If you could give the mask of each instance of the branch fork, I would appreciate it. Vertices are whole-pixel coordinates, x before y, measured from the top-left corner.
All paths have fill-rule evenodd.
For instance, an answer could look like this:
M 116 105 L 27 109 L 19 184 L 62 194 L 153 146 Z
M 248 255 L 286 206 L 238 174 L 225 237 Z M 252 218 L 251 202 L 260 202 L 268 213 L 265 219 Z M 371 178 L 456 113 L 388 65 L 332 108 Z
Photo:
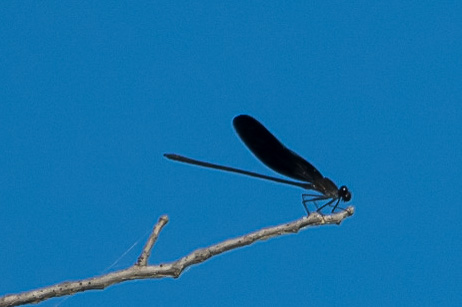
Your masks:
M 296 233 L 302 229 L 308 227 L 331 224 L 339 224 L 345 219 L 354 214 L 354 207 L 349 207 L 341 212 L 329 215 L 322 215 L 316 212 L 292 222 L 286 223 L 276 226 L 266 228 L 204 248 L 199 249 L 173 262 L 156 265 L 148 265 L 148 261 L 153 247 L 158 238 L 161 231 L 168 222 L 168 217 L 165 215 L 160 217 L 146 243 L 136 263 L 132 266 L 126 269 L 87 279 L 65 282 L 60 283 L 50 286 L 16 294 L 11 294 L 0 297 L 0 307 L 9 306 L 15 306 L 32 303 L 38 303 L 54 297 L 59 297 L 73 294 L 89 290 L 104 289 L 108 286 L 130 280 L 162 278 L 167 277 L 177 278 L 189 266 L 203 262 L 212 257 L 230 250 L 249 245 L 260 240 L 265 240 L 285 234 Z

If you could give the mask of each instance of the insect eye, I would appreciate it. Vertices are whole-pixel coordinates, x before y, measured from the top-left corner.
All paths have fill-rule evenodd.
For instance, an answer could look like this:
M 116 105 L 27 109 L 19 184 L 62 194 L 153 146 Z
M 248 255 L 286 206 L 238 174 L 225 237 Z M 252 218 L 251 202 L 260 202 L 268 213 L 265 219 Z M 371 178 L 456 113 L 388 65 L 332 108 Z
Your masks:
M 346 186 L 342 186 L 339 190 L 339 194 L 343 201 L 348 202 L 351 198 L 351 194 Z

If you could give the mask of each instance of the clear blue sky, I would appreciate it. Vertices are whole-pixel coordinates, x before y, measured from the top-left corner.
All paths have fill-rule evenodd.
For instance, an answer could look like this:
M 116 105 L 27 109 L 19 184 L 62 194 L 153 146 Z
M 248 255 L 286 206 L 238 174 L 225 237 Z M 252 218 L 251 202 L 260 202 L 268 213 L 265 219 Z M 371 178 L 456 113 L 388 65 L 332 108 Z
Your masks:
M 462 252 L 460 219 L 462 128 L 462 3 L 454 1 L 311 2 L 283 4 L 272 2 L 177 1 L 116 2 L 4 1 L 0 4 L 0 243 L 0 294 L 12 293 L 101 274 L 137 240 L 139 244 L 110 270 L 122 269 L 134 263 L 151 228 L 162 213 L 171 217 L 154 249 L 151 263 L 173 261 L 196 249 L 272 225 L 303 217 L 301 189 L 175 163 L 162 158 L 163 152 L 175 152 L 196 158 L 274 175 L 250 154 L 235 134 L 231 122 L 237 114 L 249 114 L 259 119 L 286 145 L 313 163 L 324 175 L 351 188 L 356 214 L 339 226 L 320 227 L 235 250 L 188 269 L 179 279 L 145 280 L 125 283 L 100 291 L 82 293 L 63 301 L 54 298 L 42 306 L 144 306 L 179 306 L 360 305 L 456 306 L 462 302 Z

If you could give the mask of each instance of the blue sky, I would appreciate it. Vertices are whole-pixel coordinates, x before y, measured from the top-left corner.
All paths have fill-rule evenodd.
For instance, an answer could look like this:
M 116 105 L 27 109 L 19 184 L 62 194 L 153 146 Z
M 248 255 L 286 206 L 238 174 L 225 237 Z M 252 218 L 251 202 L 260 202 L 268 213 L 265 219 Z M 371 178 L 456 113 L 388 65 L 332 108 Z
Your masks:
M 117 2 L 3 1 L 0 5 L 1 26 L 0 69 L 0 243 L 0 295 L 101 274 L 132 245 L 139 243 L 110 270 L 122 269 L 134 263 L 151 228 L 162 213 L 171 217 L 152 253 L 151 263 L 173 261 L 196 249 L 266 227 L 302 217 L 301 189 L 171 162 L 161 156 L 167 151 L 275 176 L 248 152 L 232 128 L 232 117 L 247 113 L 257 118 L 286 145 L 314 164 L 324 175 L 352 190 L 356 214 L 339 226 L 320 227 L 235 250 L 188 269 L 179 279 L 146 280 L 124 283 L 107 289 L 44 302 L 42 306 L 131 306 L 162 305 L 170 306 L 305 305 L 459 305 L 462 300 L 462 252 L 460 222 L 462 85 L 462 5 L 457 1 L 315 2 L 220 2 Z

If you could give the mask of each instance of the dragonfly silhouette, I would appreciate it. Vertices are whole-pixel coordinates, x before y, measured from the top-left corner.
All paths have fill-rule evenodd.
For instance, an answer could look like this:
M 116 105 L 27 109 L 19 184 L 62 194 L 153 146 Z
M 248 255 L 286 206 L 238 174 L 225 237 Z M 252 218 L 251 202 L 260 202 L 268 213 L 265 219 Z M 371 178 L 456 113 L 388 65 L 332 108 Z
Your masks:
M 287 184 L 318 192 L 320 194 L 302 193 L 302 203 L 309 216 L 308 203 L 313 202 L 319 212 L 327 206 L 333 207 L 332 212 L 338 207 L 340 201 L 347 202 L 351 200 L 351 194 L 346 186 L 337 187 L 333 181 L 326 177 L 322 176 L 320 172 L 310 163 L 294 152 L 286 147 L 259 122 L 249 115 L 239 115 L 234 118 L 233 123 L 234 127 L 241 139 L 244 143 L 256 157 L 268 167 L 280 174 L 300 181 L 301 182 L 282 179 L 240 169 L 196 160 L 175 154 L 164 154 L 168 159 L 204 167 L 237 173 L 280 183 Z M 319 207 L 316 201 L 328 201 Z

